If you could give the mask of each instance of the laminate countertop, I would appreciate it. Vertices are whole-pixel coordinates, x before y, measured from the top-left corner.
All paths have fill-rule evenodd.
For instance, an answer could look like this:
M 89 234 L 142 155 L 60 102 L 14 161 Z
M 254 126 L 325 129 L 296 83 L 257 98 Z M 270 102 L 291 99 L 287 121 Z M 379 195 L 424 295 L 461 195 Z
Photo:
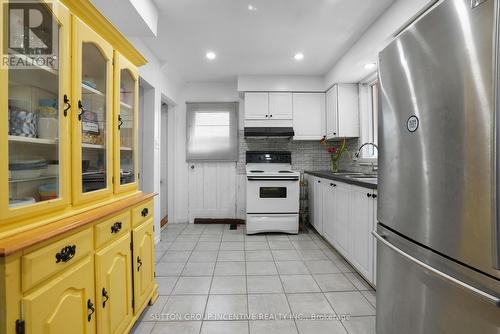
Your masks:
M 354 185 L 370 189 L 377 189 L 377 181 L 371 178 L 364 180 L 365 179 L 355 178 L 358 176 L 348 176 L 343 174 L 344 172 L 340 173 L 336 173 L 329 171 L 324 170 L 322 171 L 304 171 L 305 174 L 309 174 L 318 177 L 345 183 Z M 367 175 L 358 175 L 363 177 L 367 177 Z

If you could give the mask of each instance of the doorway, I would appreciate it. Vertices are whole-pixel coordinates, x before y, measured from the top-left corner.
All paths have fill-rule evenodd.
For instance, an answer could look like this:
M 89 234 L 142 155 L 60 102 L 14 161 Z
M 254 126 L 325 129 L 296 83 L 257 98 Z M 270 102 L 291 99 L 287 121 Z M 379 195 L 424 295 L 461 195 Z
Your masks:
M 160 155 L 161 162 L 160 165 L 160 200 L 161 206 L 160 210 L 161 214 L 161 221 L 160 225 L 162 229 L 168 222 L 168 106 L 166 102 L 162 102 L 161 113 L 161 132 Z

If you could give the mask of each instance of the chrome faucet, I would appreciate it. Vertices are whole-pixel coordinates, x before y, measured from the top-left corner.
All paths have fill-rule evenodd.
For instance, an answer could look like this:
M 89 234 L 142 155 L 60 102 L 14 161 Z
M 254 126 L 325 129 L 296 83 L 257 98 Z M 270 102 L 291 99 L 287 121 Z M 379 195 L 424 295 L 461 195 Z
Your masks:
M 355 154 L 354 157 L 356 161 L 359 157 L 361 151 L 363 147 L 367 145 L 371 145 L 377 149 L 377 153 L 378 151 L 378 146 L 376 144 L 369 142 L 365 142 L 367 143 L 364 143 L 360 146 L 358 150 Z

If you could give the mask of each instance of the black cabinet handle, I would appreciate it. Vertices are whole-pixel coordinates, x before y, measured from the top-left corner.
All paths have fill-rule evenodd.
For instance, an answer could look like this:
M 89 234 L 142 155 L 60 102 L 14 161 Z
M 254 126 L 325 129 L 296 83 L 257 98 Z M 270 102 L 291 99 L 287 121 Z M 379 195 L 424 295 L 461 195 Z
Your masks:
M 93 315 L 95 311 L 94 305 L 89 298 L 87 302 L 87 307 L 90 312 L 90 314 L 88 314 L 88 322 L 90 322 L 92 317 L 92 313 Z
M 109 295 L 106 289 L 104 287 L 102 290 L 102 296 L 105 298 L 102 304 L 103 308 L 105 308 L 106 304 L 106 303 L 109 299 Z
M 78 107 L 80 111 L 80 113 L 78 115 L 78 120 L 81 121 L 82 119 L 82 115 L 84 112 L 85 111 L 82 104 L 81 100 L 79 100 L 78 103 Z
M 147 217 L 149 213 L 149 212 L 148 208 L 143 208 L 143 210 L 141 212 L 141 216 L 143 217 Z
M 316 182 L 321 183 L 321 181 L 319 180 Z
M 111 227 L 111 233 L 114 234 L 118 233 L 122 228 L 122 222 L 115 222 Z
M 268 116 L 269 115 L 265 115 L 266 119 Z
M 140 269 L 142 265 L 142 261 L 140 257 L 138 255 L 137 260 L 137 271 L 140 271 Z
M 71 107 L 70 101 L 67 95 L 65 93 L 63 99 L 63 101 L 65 106 L 64 108 L 64 112 L 63 110 L 64 117 L 66 117 L 68 113 L 68 111 Z
M 372 195 L 373 198 L 377 198 L 377 195 L 375 194 Z
M 273 116 L 271 113 L 270 117 L 272 118 Z
M 118 126 L 118 130 L 120 130 L 122 125 L 123 125 L 123 121 L 120 114 L 119 116 L 118 114 L 118 122 L 119 122 Z
M 338 186 L 334 183 L 330 183 L 330 186 L 334 187 Z
M 76 252 L 76 245 L 72 245 L 70 246 L 66 246 L 63 248 L 62 248 L 60 252 L 55 255 L 56 259 L 56 263 L 64 262 L 68 262 L 70 260 L 75 256 Z
M 368 193 L 367 192 L 367 197 L 372 197 L 372 194 Z

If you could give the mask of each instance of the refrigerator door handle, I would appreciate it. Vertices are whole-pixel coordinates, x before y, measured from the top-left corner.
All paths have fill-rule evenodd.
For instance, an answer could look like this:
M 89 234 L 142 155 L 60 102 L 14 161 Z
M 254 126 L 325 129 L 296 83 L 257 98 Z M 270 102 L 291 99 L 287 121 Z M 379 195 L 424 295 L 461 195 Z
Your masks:
M 379 234 L 375 231 L 372 231 L 373 236 L 379 241 L 394 251 L 408 260 L 418 265 L 440 277 L 457 285 L 479 296 L 488 301 L 493 303 L 500 308 L 500 299 L 492 295 L 474 287 L 461 281 L 434 268 L 406 253 L 401 250 L 386 240 L 385 237 Z

